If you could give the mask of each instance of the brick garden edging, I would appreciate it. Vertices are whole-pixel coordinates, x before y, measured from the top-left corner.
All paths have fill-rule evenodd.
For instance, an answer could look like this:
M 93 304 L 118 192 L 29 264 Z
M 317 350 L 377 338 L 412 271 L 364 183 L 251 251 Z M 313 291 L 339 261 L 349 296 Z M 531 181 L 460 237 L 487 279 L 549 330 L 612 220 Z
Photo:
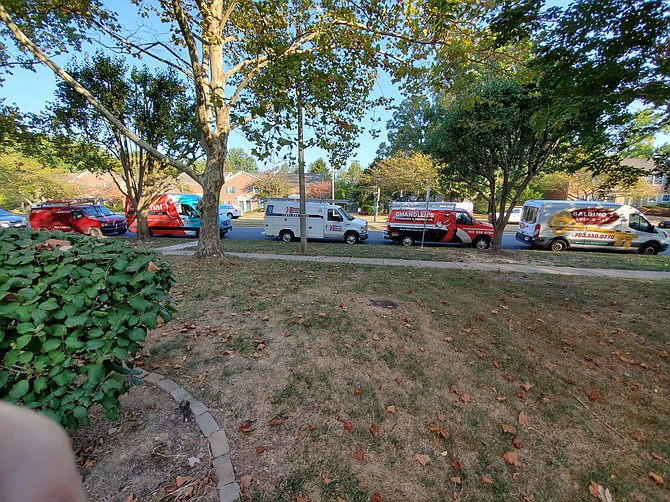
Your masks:
M 207 406 L 195 399 L 185 390 L 172 380 L 156 373 L 146 372 L 138 376 L 148 383 L 153 384 L 165 391 L 178 403 L 188 399 L 190 405 L 190 409 L 203 435 L 208 439 L 212 457 L 212 463 L 214 468 L 220 502 L 236 502 L 241 500 L 239 485 L 236 480 L 233 466 L 230 457 L 230 449 L 228 440 L 224 430 L 220 427 L 211 414 Z

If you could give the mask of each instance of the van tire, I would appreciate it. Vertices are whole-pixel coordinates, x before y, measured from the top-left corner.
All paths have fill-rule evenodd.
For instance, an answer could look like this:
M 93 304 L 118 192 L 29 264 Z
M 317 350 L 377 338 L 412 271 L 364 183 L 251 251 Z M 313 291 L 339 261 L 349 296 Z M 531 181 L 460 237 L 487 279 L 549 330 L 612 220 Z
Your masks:
M 45 227 L 41 227 L 37 230 L 40 232 L 46 232 L 49 230 Z
M 652 243 L 647 243 L 640 247 L 638 251 L 639 254 L 646 255 L 655 255 L 659 253 L 660 249 L 660 248 L 656 243 L 650 242 Z
M 345 242 L 348 244 L 352 245 L 358 243 L 359 239 L 358 233 L 354 232 L 347 232 L 344 237 Z
M 284 230 L 283 232 L 282 230 L 279 236 L 280 238 L 283 242 L 289 242 L 293 241 L 294 237 L 294 233 L 288 230 Z
M 403 246 L 407 247 L 411 247 L 414 243 L 414 239 L 413 237 L 409 235 L 406 235 L 402 237 L 401 241 L 400 241 Z
M 90 227 L 89 230 L 88 235 L 92 237 L 99 238 L 103 237 L 103 233 L 101 229 L 96 227 Z
M 227 214 L 228 219 L 233 219 L 233 214 L 230 212 L 228 213 Z
M 479 236 L 473 241 L 472 246 L 477 249 L 487 249 L 491 247 L 491 239 L 485 236 Z
M 568 242 L 563 239 L 553 239 L 555 240 L 551 241 L 548 247 L 549 250 L 559 252 L 564 251 L 568 249 Z

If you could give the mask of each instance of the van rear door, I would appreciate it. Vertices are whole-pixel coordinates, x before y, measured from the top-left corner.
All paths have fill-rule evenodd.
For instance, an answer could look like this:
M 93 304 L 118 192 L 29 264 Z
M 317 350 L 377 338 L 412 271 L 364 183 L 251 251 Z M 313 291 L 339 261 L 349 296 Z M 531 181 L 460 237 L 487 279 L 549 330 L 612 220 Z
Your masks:
M 522 210 L 517 232 L 516 239 L 530 244 L 539 234 L 539 226 L 538 219 L 540 207 L 532 205 L 524 205 Z

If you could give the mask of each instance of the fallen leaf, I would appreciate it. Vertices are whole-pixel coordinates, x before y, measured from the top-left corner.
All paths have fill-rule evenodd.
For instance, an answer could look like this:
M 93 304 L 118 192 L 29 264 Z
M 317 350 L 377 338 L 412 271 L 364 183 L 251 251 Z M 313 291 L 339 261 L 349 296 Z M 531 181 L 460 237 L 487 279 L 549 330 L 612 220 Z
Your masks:
M 383 502 L 381 495 L 380 496 L 379 492 L 374 492 L 371 497 L 371 502 Z
M 250 487 L 253 479 L 254 478 L 250 475 L 245 475 L 240 478 L 240 485 L 242 489 L 245 489 Z
M 362 463 L 364 460 L 364 453 L 362 450 L 358 449 L 356 449 L 354 453 L 354 458 L 360 463 Z
M 518 423 L 523 427 L 527 427 L 529 424 L 528 419 L 524 411 L 521 411 L 519 414 L 518 419 Z
M 454 460 L 452 461 L 452 465 L 456 471 L 460 471 L 461 469 L 461 465 L 459 461 L 458 457 L 454 457 Z
M 377 437 L 379 435 L 380 431 L 380 427 L 375 424 L 371 424 L 369 428 L 370 431 L 373 436 L 373 437 Z
M 665 486 L 665 481 L 663 477 L 655 473 L 650 471 L 649 473 L 649 477 L 657 484 L 661 486 Z
M 630 436 L 632 439 L 638 442 L 645 442 L 645 438 L 641 435 L 636 433 L 631 433 Z
M 182 486 L 186 483 L 191 480 L 191 477 L 189 476 L 177 476 L 176 480 L 175 481 L 176 485 L 178 488 Z
M 387 413 L 391 413 L 392 414 L 396 413 L 396 407 L 392 405 L 391 406 L 387 406 Z
M 267 423 L 268 426 L 275 426 L 280 425 L 282 424 L 282 420 L 277 418 L 276 418 L 269 420 Z
M 123 502 L 138 502 L 138 498 L 133 494 L 131 493 L 125 498 Z
M 249 422 L 245 422 L 239 426 L 238 431 L 244 433 L 249 433 L 253 431 L 253 425 Z
M 514 377 L 510 374 L 506 374 L 505 376 L 504 374 L 504 378 L 509 381 L 512 382 L 514 381 Z
M 496 399 L 498 402 L 502 402 L 506 400 L 507 399 L 506 396 L 497 396 Z
M 526 384 L 521 385 L 521 388 L 525 391 L 526 391 L 530 390 L 533 386 L 533 385 L 529 383 L 524 383 Z
M 518 454 L 513 451 L 509 451 L 511 452 L 506 452 L 502 457 L 508 465 L 518 466 L 517 467 L 522 465 L 518 458 Z
M 151 272 L 158 271 L 161 269 L 152 262 L 154 261 L 150 261 L 147 267 L 147 272 Z
M 445 420 L 445 415 L 441 413 L 438 412 L 437 414 L 437 418 L 440 422 L 444 422 Z
M 322 476 L 322 482 L 327 485 L 331 483 L 332 481 L 327 474 L 328 473 L 322 473 L 321 478 Z
M 593 496 L 597 498 L 599 502 L 614 502 L 611 493 L 609 489 L 591 480 L 589 487 L 589 491 Z
M 372 336 L 372 340 L 375 341 L 380 341 L 380 337 L 376 334 Z
M 510 434 L 515 434 L 518 432 L 517 431 L 516 427 L 510 425 L 504 424 L 501 425 L 503 431 Z
M 308 427 L 309 430 L 312 431 L 316 430 L 317 428 L 318 427 L 314 424 L 309 424 Z
M 512 440 L 512 442 L 513 446 L 520 449 L 522 446 L 522 441 L 520 438 L 516 437 Z
M 257 455 L 261 455 L 266 451 L 265 447 L 261 446 L 257 446 L 259 447 L 256 447 L 256 453 Z
M 430 464 L 430 458 L 428 455 L 418 454 L 418 452 L 415 456 L 416 460 L 423 466 L 425 467 L 429 462 Z
M 464 394 L 460 396 L 461 401 L 462 401 L 465 403 L 469 403 L 471 402 L 471 398 L 466 394 Z
M 453 482 L 460 485 L 462 481 L 460 476 L 453 476 L 449 479 Z
M 663 457 L 660 454 L 653 452 L 652 451 L 651 455 L 653 459 L 661 461 L 664 461 Z
M 500 362 L 496 360 L 497 361 L 493 361 L 492 364 L 495 368 L 500 368 L 501 364 Z
M 188 458 L 187 463 L 188 461 L 189 467 L 193 467 L 197 464 L 200 463 L 200 459 L 197 457 L 193 456 L 193 457 Z
M 351 432 L 353 431 L 353 427 L 351 423 L 347 421 L 346 420 L 343 424 L 343 428 L 348 431 Z
M 358 396 L 362 394 L 363 392 L 363 390 L 359 388 L 356 388 L 354 392 L 355 395 Z
M 493 479 L 486 475 L 482 474 L 481 479 L 484 483 L 489 484 L 493 484 Z
M 431 423 L 427 425 L 428 430 L 431 432 L 441 436 L 447 439 L 449 438 L 449 434 L 446 430 L 439 426 Z
M 590 400 L 594 401 L 602 399 L 600 395 L 596 390 L 592 388 L 588 388 L 586 392 Z

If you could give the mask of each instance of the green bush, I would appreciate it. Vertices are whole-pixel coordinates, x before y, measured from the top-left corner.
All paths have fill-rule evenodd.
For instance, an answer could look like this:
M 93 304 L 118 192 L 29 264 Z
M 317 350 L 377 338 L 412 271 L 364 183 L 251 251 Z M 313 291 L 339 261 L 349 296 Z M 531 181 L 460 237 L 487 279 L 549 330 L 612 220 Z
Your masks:
M 118 397 L 138 382 L 132 361 L 146 339 L 147 330 L 158 326 L 159 320 L 168 321 L 174 310 L 169 290 L 174 281 L 169 265 L 149 253 L 135 251 L 131 242 L 60 233 L 50 234 L 11 229 L 0 231 L 0 398 L 39 410 L 71 428 L 88 423 L 88 408 L 99 402 L 113 421 L 118 415 Z M 71 247 L 53 249 L 48 246 L 50 238 L 70 241 Z

